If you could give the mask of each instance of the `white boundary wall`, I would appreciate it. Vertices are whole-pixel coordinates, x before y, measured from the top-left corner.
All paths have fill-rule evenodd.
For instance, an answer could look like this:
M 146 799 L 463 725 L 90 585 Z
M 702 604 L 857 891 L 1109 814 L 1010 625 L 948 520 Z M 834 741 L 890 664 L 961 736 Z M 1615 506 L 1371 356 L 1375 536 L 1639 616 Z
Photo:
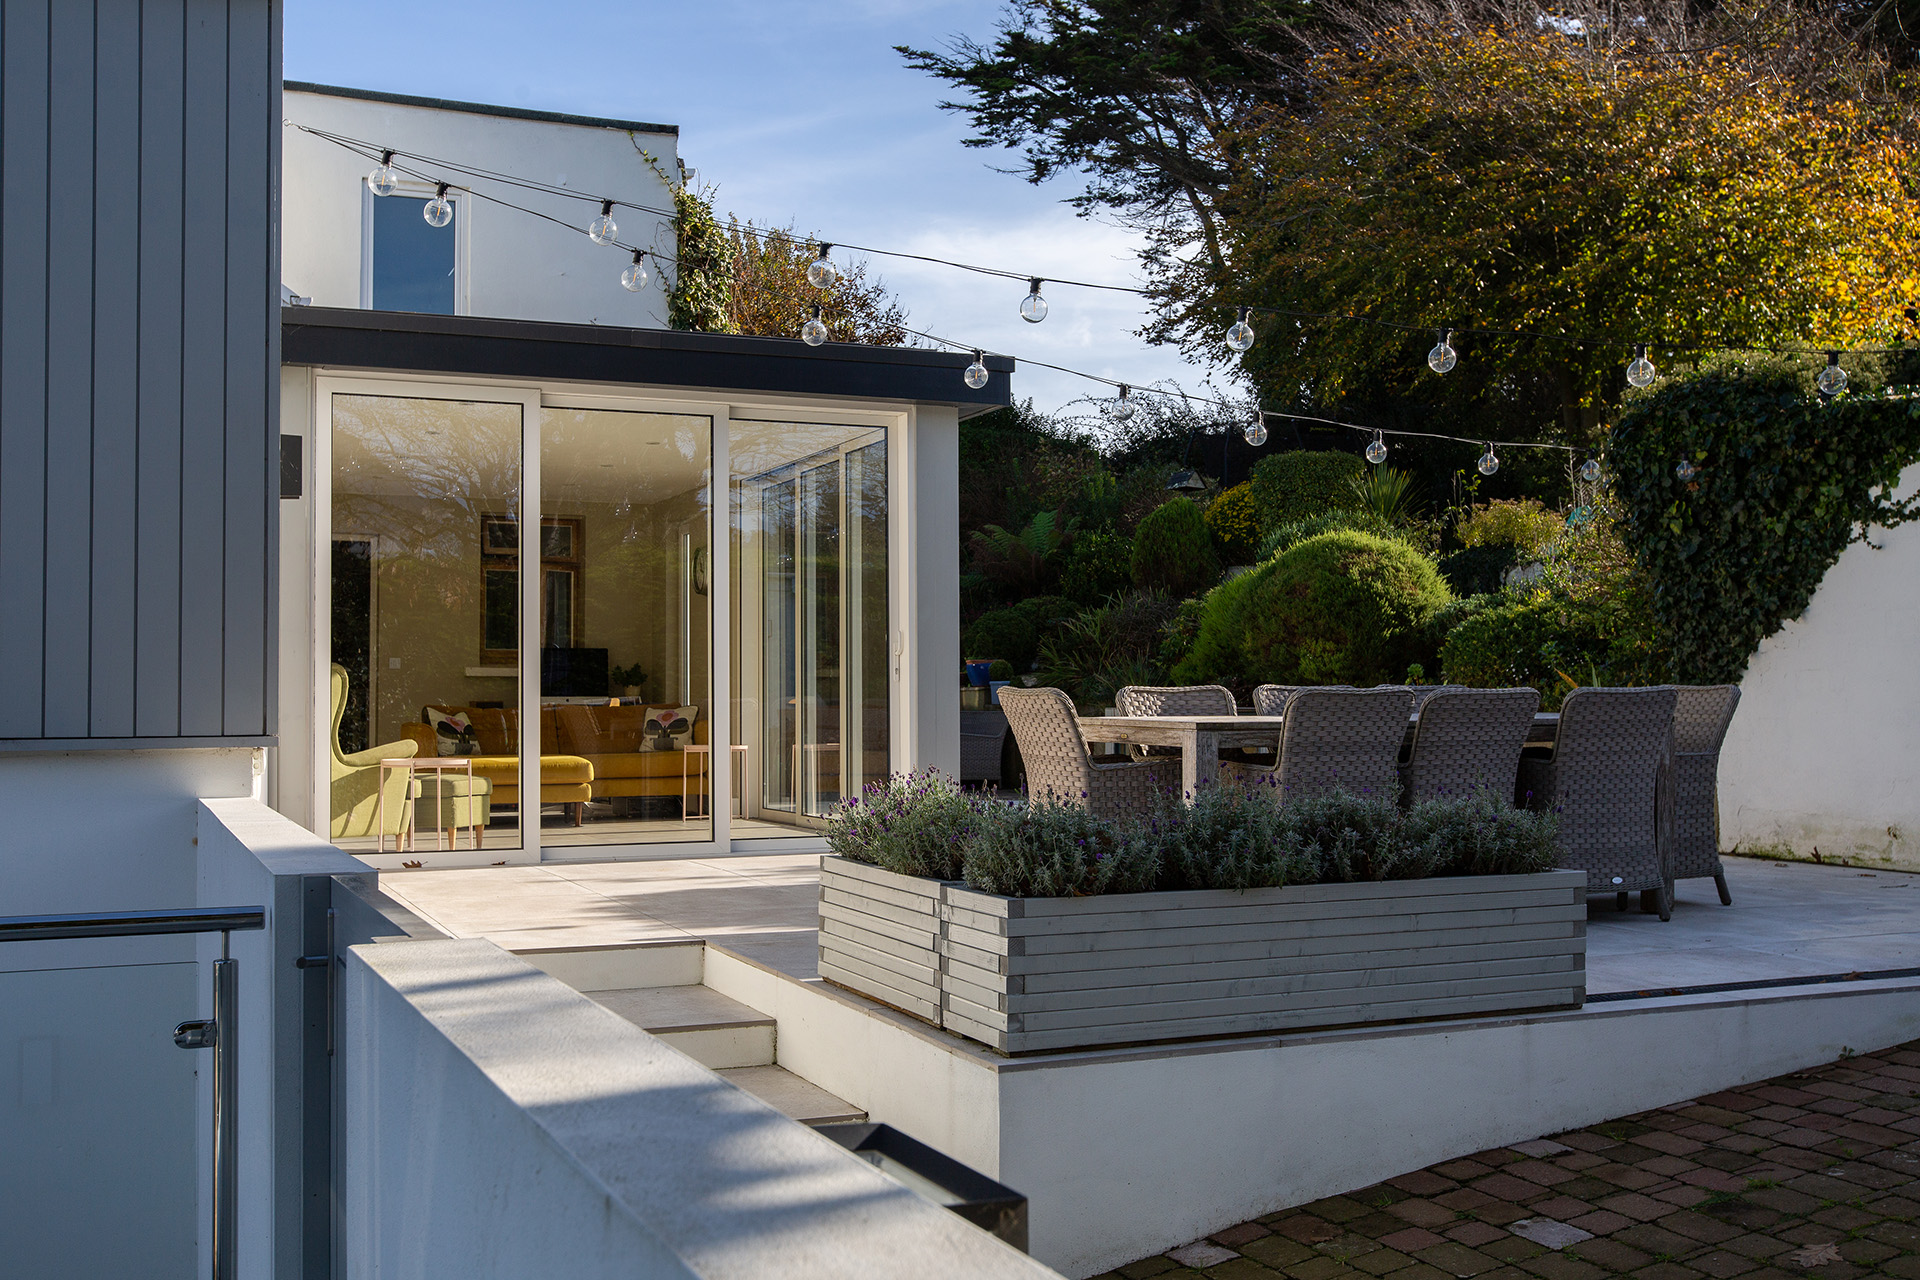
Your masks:
M 1913 785 L 1920 756 L 1920 665 L 1915 662 L 1915 639 L 1920 636 L 1920 524 L 1872 532 L 1873 546 L 1851 545 L 1825 576 L 1804 615 L 1761 643 L 1742 682 L 1742 698 L 1723 750 L 1719 774 L 1722 848 L 1920 871 L 1920 787 Z M 1907 494 L 1920 487 L 1920 465 L 1905 470 L 1896 491 Z
M 693 1276 L 747 1280 L 845 1280 L 849 1277 L 1043 1277 L 1054 1273 L 990 1235 L 907 1190 L 869 1165 L 561 983 L 483 940 L 377 943 L 348 950 L 342 1051 L 346 1075 L 345 1275 L 568 1276 Z
M 1604 1004 L 1569 1013 L 1411 1025 L 1393 1028 L 1003 1059 L 817 983 L 804 983 L 709 945 L 705 984 L 777 1018 L 779 1064 L 1029 1197 L 1032 1254 L 1068 1276 L 1090 1276 L 1278 1209 L 1355 1189 L 1440 1161 L 1690 1098 L 1920 1037 L 1920 983 L 1913 980 Z

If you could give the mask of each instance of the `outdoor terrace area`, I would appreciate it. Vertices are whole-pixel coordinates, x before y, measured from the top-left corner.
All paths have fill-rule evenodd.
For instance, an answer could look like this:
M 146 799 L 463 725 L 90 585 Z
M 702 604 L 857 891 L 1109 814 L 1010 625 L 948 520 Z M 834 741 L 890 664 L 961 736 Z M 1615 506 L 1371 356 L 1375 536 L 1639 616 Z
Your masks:
M 453 937 L 484 937 L 510 951 L 704 940 L 803 980 L 816 980 L 818 856 L 809 853 L 392 873 L 383 876 L 382 887 Z M 1614 911 L 1610 899 L 1591 900 L 1587 939 L 1587 997 L 1920 968 L 1920 877 L 1904 873 L 1728 856 L 1725 860 L 1734 905 L 1720 906 L 1711 880 L 1680 881 L 1673 919 L 1664 927 L 1650 914 Z

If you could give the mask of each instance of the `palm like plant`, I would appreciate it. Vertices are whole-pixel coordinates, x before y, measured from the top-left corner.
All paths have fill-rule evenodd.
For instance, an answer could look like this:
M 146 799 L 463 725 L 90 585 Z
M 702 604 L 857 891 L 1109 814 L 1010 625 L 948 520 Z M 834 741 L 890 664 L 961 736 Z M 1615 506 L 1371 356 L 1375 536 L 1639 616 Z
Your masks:
M 1420 495 L 1412 475 L 1406 471 L 1376 465 L 1363 474 L 1351 478 L 1349 484 L 1362 509 L 1375 515 L 1391 524 L 1399 524 L 1413 517 L 1420 506 Z

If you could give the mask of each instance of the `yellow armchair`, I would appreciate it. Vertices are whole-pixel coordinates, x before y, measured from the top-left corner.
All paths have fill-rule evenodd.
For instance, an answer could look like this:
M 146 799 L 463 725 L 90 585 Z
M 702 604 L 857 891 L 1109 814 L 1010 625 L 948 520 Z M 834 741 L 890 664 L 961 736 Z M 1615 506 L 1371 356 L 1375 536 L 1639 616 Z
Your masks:
M 331 817 L 330 835 L 333 839 L 374 836 L 377 823 L 382 826 L 381 835 L 397 835 L 402 831 L 408 804 L 409 773 L 399 770 L 385 771 L 384 779 L 378 765 L 379 760 L 415 757 L 419 746 L 410 740 L 388 743 L 346 755 L 340 747 L 339 734 L 349 690 L 348 672 L 335 663 L 330 668 L 331 725 L 330 740 Z M 384 822 L 379 791 L 385 785 Z

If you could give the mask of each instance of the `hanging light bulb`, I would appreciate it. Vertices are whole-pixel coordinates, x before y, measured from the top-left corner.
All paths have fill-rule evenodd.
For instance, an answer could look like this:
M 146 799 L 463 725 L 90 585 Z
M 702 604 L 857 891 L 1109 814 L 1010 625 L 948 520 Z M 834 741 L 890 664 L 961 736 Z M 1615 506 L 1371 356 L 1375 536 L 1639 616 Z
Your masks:
M 1427 361 L 1433 372 L 1444 374 L 1454 368 L 1457 362 L 1457 354 L 1450 344 L 1452 329 L 1440 329 L 1438 333 L 1438 341 L 1428 354 Z
M 1041 293 L 1043 278 L 1030 278 L 1030 293 L 1020 302 L 1019 313 L 1022 319 L 1030 323 L 1039 323 L 1045 319 L 1048 311 L 1048 305 Z
M 821 317 L 821 305 L 817 303 L 811 305 L 809 319 L 803 324 L 800 336 L 807 345 L 816 347 L 827 341 L 828 331 Z
M 1480 474 L 1484 476 L 1490 476 L 1497 472 L 1500 464 L 1491 441 L 1486 444 L 1486 452 L 1478 459 L 1477 468 Z
M 645 288 L 649 280 L 649 271 L 645 261 L 646 254 L 640 250 L 634 250 L 632 262 L 621 274 L 620 281 L 623 287 L 630 291 L 637 292 Z
M 604 245 L 612 244 L 617 237 L 618 227 L 612 215 L 613 200 L 607 199 L 602 202 L 600 215 L 589 224 L 588 231 L 589 236 L 595 244 Z
M 1375 430 L 1374 438 L 1365 449 L 1365 457 L 1369 463 L 1377 465 L 1384 461 L 1388 453 L 1388 447 L 1384 441 L 1382 430 Z
M 989 371 L 985 365 L 983 352 L 975 350 L 973 362 L 965 369 L 963 377 L 965 384 L 970 388 L 976 390 L 983 388 L 989 380 Z
M 440 183 L 437 188 L 435 197 L 424 205 L 422 209 L 423 219 L 432 227 L 443 228 L 451 221 L 453 214 L 451 203 L 445 198 L 450 184 Z
M 1597 458 L 1590 458 L 1581 465 L 1578 473 L 1582 481 L 1591 484 L 1600 480 L 1602 473 L 1602 466 Z
M 1698 473 L 1698 468 L 1690 458 L 1683 457 L 1676 465 L 1675 470 L 1676 477 L 1683 482 L 1691 481 Z
M 1646 344 L 1637 344 L 1635 348 L 1635 357 L 1626 367 L 1626 379 L 1632 387 L 1643 388 L 1649 385 L 1655 380 L 1656 372 L 1654 365 L 1646 358 Z
M 1256 335 L 1248 322 L 1251 308 L 1242 305 L 1238 310 L 1237 321 L 1226 331 L 1225 342 L 1229 348 L 1237 352 L 1245 352 L 1254 344 Z
M 392 194 L 399 184 L 399 176 L 392 166 L 391 161 L 394 154 L 393 150 L 383 150 L 378 166 L 368 175 L 368 184 L 375 194 L 383 197 Z
M 1269 433 L 1264 421 L 1264 413 L 1256 412 L 1255 418 L 1244 428 L 1243 437 L 1250 447 L 1258 448 L 1266 442 Z
M 1138 407 L 1130 397 L 1130 388 L 1125 384 L 1119 384 L 1117 397 L 1108 408 L 1113 419 L 1123 423 L 1130 420 L 1135 416 Z
M 828 255 L 833 245 L 827 242 L 819 242 L 816 257 L 808 266 L 806 274 L 809 284 L 816 289 L 825 289 L 832 285 L 839 276 L 838 270 L 829 259 Z
M 1835 396 L 1845 389 L 1848 383 L 1848 376 L 1840 366 L 1838 351 L 1830 351 L 1828 365 L 1821 371 L 1816 380 L 1816 386 L 1821 395 L 1828 397 Z

